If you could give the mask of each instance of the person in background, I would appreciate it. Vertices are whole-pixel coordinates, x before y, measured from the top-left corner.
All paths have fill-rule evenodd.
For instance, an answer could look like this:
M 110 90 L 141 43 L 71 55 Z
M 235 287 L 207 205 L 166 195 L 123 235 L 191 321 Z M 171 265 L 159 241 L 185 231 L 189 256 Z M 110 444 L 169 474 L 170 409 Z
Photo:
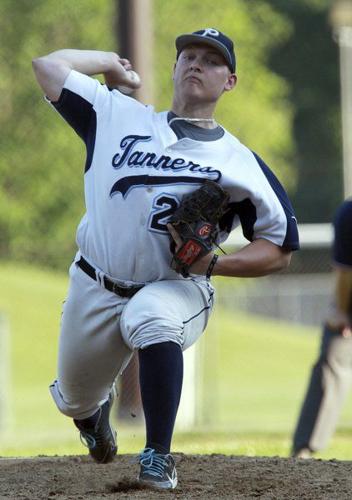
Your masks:
M 293 436 L 292 456 L 298 458 L 309 458 L 316 452 L 325 448 L 335 430 L 342 407 L 352 383 L 352 335 L 351 331 L 352 323 L 352 198 L 342 203 L 335 214 L 334 226 L 333 260 L 335 284 L 335 289 L 332 307 L 323 327 L 320 351 L 319 356 L 312 369 L 308 387 Z

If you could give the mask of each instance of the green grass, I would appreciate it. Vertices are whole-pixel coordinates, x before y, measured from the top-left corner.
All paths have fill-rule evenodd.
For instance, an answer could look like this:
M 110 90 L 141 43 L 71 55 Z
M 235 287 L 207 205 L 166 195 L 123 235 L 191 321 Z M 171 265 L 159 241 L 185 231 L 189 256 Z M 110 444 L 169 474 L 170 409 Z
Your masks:
M 199 378 L 202 382 L 198 388 L 199 418 L 196 433 L 176 431 L 173 444 L 174 450 L 186 453 L 220 453 L 259 456 L 288 456 L 291 436 L 305 389 L 310 368 L 318 348 L 319 328 L 308 328 L 224 310 L 217 306 L 206 332 L 199 343 L 199 348 L 206 360 Z M 56 375 L 56 354 L 62 302 L 65 298 L 68 281 L 67 275 L 9 263 L 0 263 L 0 310 L 6 314 L 10 324 L 11 362 L 8 421 L 0 433 L 0 456 L 64 455 L 84 453 L 71 420 L 58 413 L 47 388 Z M 325 458 L 352 459 L 352 402 L 350 397 L 344 408 L 337 431 L 328 448 L 316 457 Z M 119 444 L 121 453 L 137 453 L 143 446 L 143 428 L 123 426 L 119 424 Z

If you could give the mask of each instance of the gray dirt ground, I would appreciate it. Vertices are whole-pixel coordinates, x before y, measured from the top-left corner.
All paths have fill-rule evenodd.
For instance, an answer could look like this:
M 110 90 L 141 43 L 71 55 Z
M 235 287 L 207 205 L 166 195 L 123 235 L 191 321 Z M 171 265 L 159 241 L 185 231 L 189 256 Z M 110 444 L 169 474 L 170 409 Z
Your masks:
M 78 500 L 117 499 L 222 499 L 247 500 L 251 499 L 276 500 L 316 500 L 352 500 L 352 462 L 343 461 L 303 460 L 280 458 L 257 458 L 217 455 L 191 455 L 175 454 L 179 479 L 179 484 L 176 490 L 169 492 L 161 492 L 140 487 L 135 479 L 138 471 L 138 464 L 134 463 L 132 455 L 118 455 L 113 463 L 105 465 L 94 464 L 88 457 L 77 456 L 69 457 L 44 457 L 9 459 L 5 458 L 0 459 L 0 499 L 31 500 L 51 499 L 55 500 L 72 499 Z

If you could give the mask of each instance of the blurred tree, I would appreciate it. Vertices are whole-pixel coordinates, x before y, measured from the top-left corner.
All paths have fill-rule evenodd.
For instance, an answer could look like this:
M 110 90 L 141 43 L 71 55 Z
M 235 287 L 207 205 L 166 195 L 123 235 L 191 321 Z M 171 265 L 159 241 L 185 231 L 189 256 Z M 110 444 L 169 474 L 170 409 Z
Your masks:
M 32 2 L 25 0 L 0 0 L 0 130 L 0 257 L 26 260 L 66 269 L 75 252 L 75 228 L 83 212 L 83 184 L 82 179 L 85 153 L 83 145 L 61 118 L 55 118 L 51 109 L 44 102 L 33 75 L 31 64 L 33 58 L 64 47 L 115 49 L 112 25 L 112 2 L 108 0 L 76 0 L 72 2 L 68 0 L 36 0 Z
M 0 7 L 0 151 L 0 257 L 26 260 L 66 269 L 75 251 L 74 235 L 77 224 L 84 210 L 82 176 L 85 152 L 83 144 L 60 118 L 53 117 L 53 111 L 45 104 L 33 76 L 31 65 L 32 58 L 65 47 L 115 50 L 114 20 L 116 3 L 112 0 L 62 0 L 58 2 L 54 0 L 1 0 Z M 297 100 L 293 99 L 292 82 L 284 71 L 272 70 L 268 68 L 269 55 L 273 65 L 276 47 L 285 48 L 294 40 L 295 18 L 285 10 L 279 9 L 278 5 L 296 3 L 265 0 L 223 0 L 217 3 L 207 0 L 180 0 L 176 2 L 154 1 L 155 53 L 156 109 L 169 109 L 172 92 L 172 68 L 175 57 L 174 39 L 177 35 L 211 25 L 232 36 L 236 44 L 239 82 L 234 92 L 225 96 L 217 111 L 217 119 L 241 140 L 263 157 L 292 194 L 296 188 L 296 166 L 301 166 L 294 149 L 292 123 L 297 137 L 297 123 L 293 121 Z M 314 91 L 306 93 L 307 103 L 317 98 Z M 329 120 L 335 124 L 333 113 Z M 304 157 L 305 165 L 310 162 Z
M 176 2 L 166 2 L 162 0 L 154 0 L 156 16 L 154 20 L 156 45 L 155 49 L 157 105 L 161 110 L 169 107 L 172 94 L 172 69 L 175 58 L 175 36 L 208 27 L 213 27 L 228 34 L 235 42 L 235 49 L 237 57 L 237 66 L 238 84 L 234 91 L 223 97 L 217 111 L 217 120 L 248 146 L 259 154 L 267 162 L 287 188 L 292 192 L 295 188 L 295 173 L 292 160 L 293 156 L 292 123 L 293 110 L 289 97 L 289 87 L 284 78 L 268 69 L 267 62 L 270 51 L 278 44 L 282 44 L 289 39 L 292 27 L 289 20 L 262 0 L 223 0 L 219 2 L 211 2 L 203 0 L 180 0 Z
M 295 153 L 293 163 L 298 174 L 297 189 L 292 199 L 300 222 L 330 222 L 336 207 L 343 197 L 340 109 L 338 54 L 338 47 L 332 38 L 332 33 L 328 21 L 328 11 L 331 5 L 330 0 L 299 0 L 283 2 L 279 0 L 267 0 L 268 4 L 287 18 L 294 28 L 287 39 L 282 41 L 272 48 L 269 63 L 274 72 L 284 77 L 290 88 L 290 99 L 294 110 L 293 133 L 295 144 Z

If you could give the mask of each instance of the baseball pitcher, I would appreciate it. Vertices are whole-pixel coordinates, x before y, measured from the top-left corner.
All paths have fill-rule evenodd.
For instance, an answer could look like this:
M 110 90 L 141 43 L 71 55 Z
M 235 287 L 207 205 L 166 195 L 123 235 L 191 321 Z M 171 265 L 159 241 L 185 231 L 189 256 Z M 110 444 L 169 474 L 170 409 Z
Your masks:
M 78 250 L 70 269 L 70 284 L 62 316 L 57 378 L 50 388 L 58 409 L 73 420 L 93 459 L 101 463 L 112 461 L 117 451 L 116 434 L 109 421 L 114 381 L 128 363 L 133 351 L 138 351 L 140 370 L 140 386 L 146 425 L 146 445 L 139 458 L 140 465 L 139 480 L 148 485 L 169 489 L 176 488 L 177 477 L 174 459 L 170 451 L 173 430 L 181 393 L 183 370 L 183 352 L 204 333 L 213 306 L 214 294 L 210 276 L 246 277 L 265 276 L 288 266 L 292 251 L 299 248 L 296 220 L 289 200 L 278 180 L 262 159 L 216 122 L 213 115 L 221 95 L 234 91 L 236 83 L 236 61 L 232 39 L 216 29 L 209 28 L 178 36 L 176 40 L 176 59 L 172 72 L 174 92 L 170 109 L 159 113 L 122 92 L 139 86 L 140 82 L 129 61 L 112 52 L 66 49 L 33 60 L 35 75 L 48 101 L 86 144 L 86 156 L 83 169 L 86 212 L 78 226 L 76 238 Z M 249 244 L 235 253 L 218 256 L 214 251 L 239 224 Z M 105 77 L 105 85 L 93 77 L 98 73 Z

